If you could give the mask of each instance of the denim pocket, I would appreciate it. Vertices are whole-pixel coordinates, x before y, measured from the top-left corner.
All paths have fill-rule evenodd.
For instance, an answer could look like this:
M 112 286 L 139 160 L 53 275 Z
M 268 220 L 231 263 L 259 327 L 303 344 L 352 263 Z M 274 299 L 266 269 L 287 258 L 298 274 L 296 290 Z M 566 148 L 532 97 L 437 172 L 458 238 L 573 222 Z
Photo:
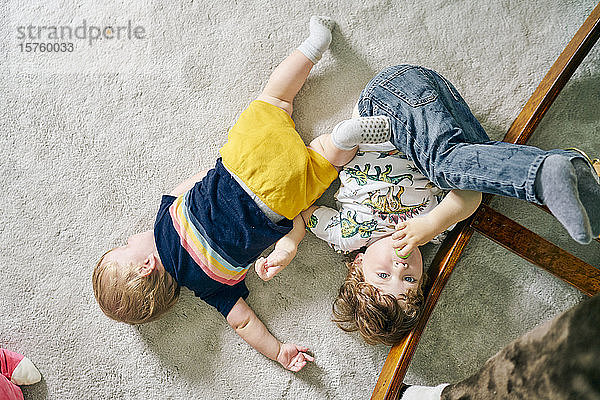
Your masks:
M 380 86 L 399 98 L 414 108 L 422 106 L 436 100 L 439 95 L 427 77 L 420 68 L 412 66 L 403 66 L 388 76 L 380 85 Z

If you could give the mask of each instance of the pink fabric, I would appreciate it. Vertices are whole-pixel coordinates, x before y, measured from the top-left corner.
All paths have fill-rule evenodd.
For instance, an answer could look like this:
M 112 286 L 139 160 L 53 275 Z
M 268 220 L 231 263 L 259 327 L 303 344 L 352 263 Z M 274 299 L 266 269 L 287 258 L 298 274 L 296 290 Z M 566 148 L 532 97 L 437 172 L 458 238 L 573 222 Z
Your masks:
M 25 356 L 0 348 L 0 399 L 5 400 L 23 400 L 23 395 L 21 389 L 10 381 L 12 374 L 14 370 L 24 357 Z
M 4 375 L 0 375 L 0 399 L 5 400 L 24 400 L 23 395 L 21 390 L 18 386 L 14 384 L 8 379 Z
M 0 348 L 0 373 L 5 376 L 9 381 L 12 376 L 14 370 L 24 357 L 25 356 Z

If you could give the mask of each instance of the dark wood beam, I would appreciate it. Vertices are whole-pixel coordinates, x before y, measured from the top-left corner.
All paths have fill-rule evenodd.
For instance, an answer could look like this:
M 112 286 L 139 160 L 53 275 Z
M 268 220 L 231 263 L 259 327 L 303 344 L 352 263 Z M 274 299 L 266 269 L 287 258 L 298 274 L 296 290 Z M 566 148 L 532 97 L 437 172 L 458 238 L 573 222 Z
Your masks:
M 481 205 L 476 212 L 470 226 L 478 232 L 535 265 L 542 268 L 570 284 L 589 296 L 600 292 L 600 270 L 565 251 L 538 235 L 486 205 Z

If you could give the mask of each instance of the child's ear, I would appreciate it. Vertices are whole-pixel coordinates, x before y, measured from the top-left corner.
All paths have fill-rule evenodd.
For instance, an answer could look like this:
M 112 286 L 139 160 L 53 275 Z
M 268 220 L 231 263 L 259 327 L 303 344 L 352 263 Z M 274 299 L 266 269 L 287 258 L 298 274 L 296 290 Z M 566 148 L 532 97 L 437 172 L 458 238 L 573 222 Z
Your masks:
M 144 261 L 144 262 L 140 267 L 139 265 L 138 271 L 140 275 L 144 277 L 150 275 L 156 268 L 157 267 L 156 258 L 154 254 L 150 254 Z
M 348 269 L 348 270 L 352 270 L 355 267 L 361 264 L 362 262 L 363 253 L 357 252 L 355 256 L 353 253 L 348 254 L 346 260 L 345 259 L 345 264 Z

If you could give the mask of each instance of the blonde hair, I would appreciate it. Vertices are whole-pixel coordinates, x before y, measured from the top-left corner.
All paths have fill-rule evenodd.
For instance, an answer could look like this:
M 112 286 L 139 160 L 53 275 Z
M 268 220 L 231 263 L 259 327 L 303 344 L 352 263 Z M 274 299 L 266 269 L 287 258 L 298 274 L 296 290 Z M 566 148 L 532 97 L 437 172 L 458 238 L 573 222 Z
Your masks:
M 163 274 L 152 273 L 146 276 L 141 276 L 136 265 L 132 264 L 122 266 L 115 262 L 103 262 L 106 255 L 115 249 L 111 249 L 102 255 L 94 269 L 92 277 L 92 281 L 95 297 L 103 313 L 114 320 L 131 324 L 140 324 L 153 321 L 157 319 L 175 304 L 179 296 L 180 288 L 173 279 L 169 280 L 169 276 L 167 272 Z
M 422 290 L 423 282 L 419 285 L 418 291 L 411 291 L 400 300 L 389 294 L 384 294 L 378 288 L 364 281 L 364 276 L 360 267 L 361 263 L 356 259 L 352 262 L 347 262 L 348 272 L 346 279 L 340 288 L 338 296 L 333 304 L 333 321 L 343 330 L 347 332 L 358 331 L 367 344 L 376 344 L 380 343 L 391 346 L 401 341 L 416 324 L 422 312 L 424 298 Z M 422 279 L 426 279 L 424 274 Z

